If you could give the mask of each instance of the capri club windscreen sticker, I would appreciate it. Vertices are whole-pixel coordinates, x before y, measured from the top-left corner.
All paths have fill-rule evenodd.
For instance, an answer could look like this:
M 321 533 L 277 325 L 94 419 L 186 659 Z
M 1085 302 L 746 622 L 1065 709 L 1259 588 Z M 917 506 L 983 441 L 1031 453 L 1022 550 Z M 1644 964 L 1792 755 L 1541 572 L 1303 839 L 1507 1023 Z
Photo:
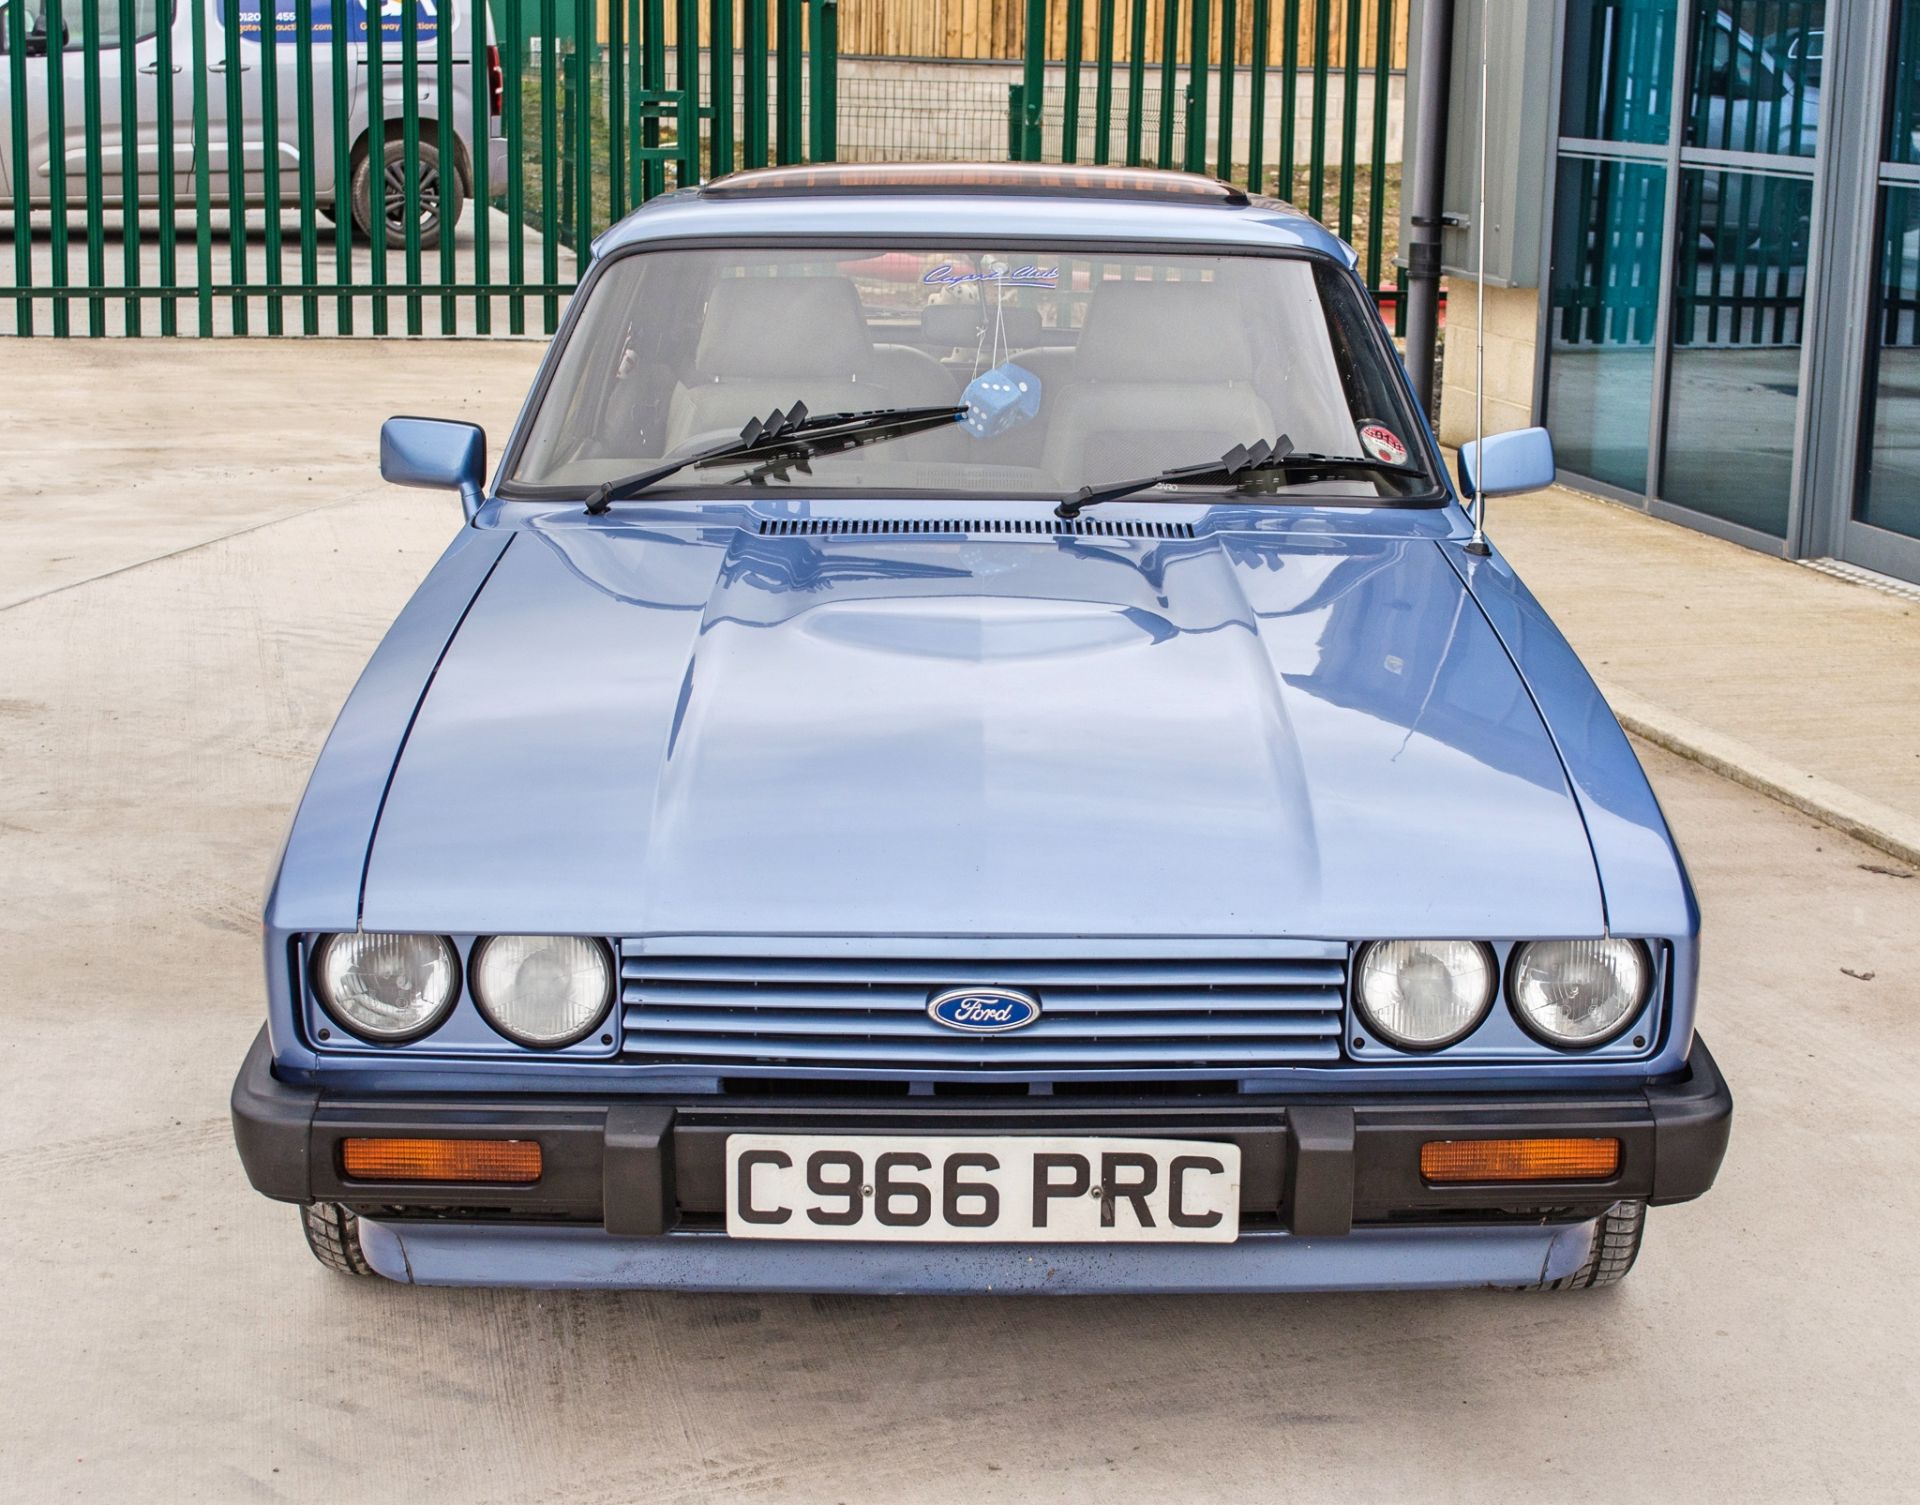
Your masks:
M 1372 458 L 1387 464 L 1404 464 L 1408 457 L 1408 450 L 1404 442 L 1393 431 L 1377 421 L 1370 420 L 1361 422 L 1358 430 L 1360 439 L 1366 451 Z

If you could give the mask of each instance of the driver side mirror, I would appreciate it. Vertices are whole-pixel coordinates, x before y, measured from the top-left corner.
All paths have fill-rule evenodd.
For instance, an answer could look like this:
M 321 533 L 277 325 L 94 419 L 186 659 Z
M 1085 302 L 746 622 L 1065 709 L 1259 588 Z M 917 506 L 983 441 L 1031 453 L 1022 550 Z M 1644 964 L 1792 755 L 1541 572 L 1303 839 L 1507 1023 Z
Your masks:
M 1537 427 L 1486 436 L 1482 441 L 1470 441 L 1459 447 L 1460 485 L 1466 496 L 1496 497 L 1535 491 L 1553 484 L 1557 471 L 1552 442 L 1547 429 Z
M 45 56 L 56 50 L 65 50 L 70 40 L 70 26 L 64 16 L 61 21 L 59 39 L 57 47 L 51 42 L 46 20 L 43 15 L 23 37 L 23 56 Z
M 395 485 L 458 490 L 466 518 L 471 521 L 482 500 L 486 461 L 486 441 L 483 429 L 471 424 L 443 420 L 402 416 L 388 419 L 381 428 L 380 467 L 383 478 Z

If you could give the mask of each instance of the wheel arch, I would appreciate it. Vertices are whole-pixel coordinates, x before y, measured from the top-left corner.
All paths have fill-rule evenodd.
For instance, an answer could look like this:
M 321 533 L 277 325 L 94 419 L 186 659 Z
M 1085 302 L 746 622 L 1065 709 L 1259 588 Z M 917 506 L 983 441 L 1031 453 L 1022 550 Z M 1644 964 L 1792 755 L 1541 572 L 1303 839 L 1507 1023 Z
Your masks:
M 463 198 L 470 200 L 473 195 L 473 174 L 471 149 L 458 124 L 452 126 L 455 166 Z M 370 152 L 371 130 L 364 126 L 350 147 L 346 183 L 351 184 L 353 175 Z M 422 113 L 418 118 L 421 142 L 437 146 L 439 115 Z M 402 120 L 383 121 L 383 137 L 388 142 L 404 140 L 405 126 Z

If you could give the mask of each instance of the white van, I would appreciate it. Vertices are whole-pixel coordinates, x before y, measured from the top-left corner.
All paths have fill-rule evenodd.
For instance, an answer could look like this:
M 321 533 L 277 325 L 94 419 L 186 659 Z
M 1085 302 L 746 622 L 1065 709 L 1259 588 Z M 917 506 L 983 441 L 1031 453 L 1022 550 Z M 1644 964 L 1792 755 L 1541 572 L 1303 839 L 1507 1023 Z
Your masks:
M 121 108 L 124 58 L 119 0 L 64 0 L 58 39 L 49 34 L 49 0 L 0 0 L 0 204 L 12 204 L 18 173 L 34 206 L 49 204 L 52 151 L 48 104 L 48 53 L 59 51 L 63 94 L 63 155 L 68 206 L 88 205 L 84 43 L 87 11 L 98 13 L 99 145 L 103 204 L 121 203 L 125 174 Z M 261 68 L 261 0 L 132 0 L 137 169 L 140 201 L 157 202 L 162 143 L 155 120 L 161 82 L 160 29 L 168 28 L 172 113 L 171 148 L 177 204 L 191 207 L 195 196 L 193 6 L 203 7 L 209 187 L 213 202 L 228 202 L 228 16 L 237 25 L 244 118 L 236 135 L 243 153 L 245 198 L 257 205 L 264 194 Z M 357 231 L 371 234 L 374 174 L 380 173 L 389 244 L 401 243 L 407 218 L 405 159 L 400 122 L 405 102 L 402 0 L 381 0 L 383 151 L 374 152 L 369 135 L 367 0 L 311 0 L 311 120 L 316 203 L 329 215 L 338 215 L 343 190 Z M 474 0 L 414 0 L 418 7 L 419 220 L 422 245 L 437 245 L 443 220 L 455 224 L 474 181 L 471 30 Z M 276 137 L 281 203 L 289 209 L 299 204 L 299 68 L 293 0 L 275 0 Z M 505 184 L 507 157 L 500 124 L 503 79 L 497 46 L 488 45 L 488 183 L 495 192 Z M 337 103 L 333 72 L 336 7 L 343 8 L 348 63 L 344 100 Z M 443 16 L 451 33 L 451 93 L 443 100 L 435 69 Z M 26 149 L 12 140 L 15 73 L 25 73 Z M 438 123 L 444 108 L 452 127 L 456 159 L 450 177 L 441 170 Z M 336 164 L 336 103 L 345 104 L 348 150 L 344 173 Z M 17 35 L 24 39 L 23 58 L 10 55 Z

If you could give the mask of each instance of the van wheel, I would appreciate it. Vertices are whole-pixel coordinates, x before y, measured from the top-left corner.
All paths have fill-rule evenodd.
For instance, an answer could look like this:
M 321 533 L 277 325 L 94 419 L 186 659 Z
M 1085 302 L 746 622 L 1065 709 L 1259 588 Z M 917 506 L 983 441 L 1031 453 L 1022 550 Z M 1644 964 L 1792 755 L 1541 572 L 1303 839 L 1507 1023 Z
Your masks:
M 388 139 L 378 161 L 370 150 L 355 164 L 350 183 L 351 210 L 355 228 L 363 238 L 371 239 L 373 219 L 372 198 L 377 167 L 381 178 L 381 197 L 386 219 L 386 241 L 388 248 L 404 247 L 408 214 L 405 148 L 402 139 Z M 424 249 L 438 246 L 444 226 L 458 224 L 464 197 L 457 171 L 443 176 L 437 146 L 423 138 L 418 145 L 418 211 L 419 243 Z
M 1528 1290 L 1555 1291 L 1587 1289 L 1615 1284 L 1624 1279 L 1635 1263 L 1643 1238 L 1647 1207 L 1643 1201 L 1623 1201 L 1613 1205 L 1599 1221 L 1592 1249 L 1581 1267 L 1571 1276 L 1523 1288 Z
M 366 1259 L 359 1239 L 357 1215 L 339 1204 L 315 1203 L 301 1207 L 302 1226 L 308 1245 L 315 1258 L 327 1268 L 339 1273 L 361 1276 L 373 1276 L 377 1273 Z

